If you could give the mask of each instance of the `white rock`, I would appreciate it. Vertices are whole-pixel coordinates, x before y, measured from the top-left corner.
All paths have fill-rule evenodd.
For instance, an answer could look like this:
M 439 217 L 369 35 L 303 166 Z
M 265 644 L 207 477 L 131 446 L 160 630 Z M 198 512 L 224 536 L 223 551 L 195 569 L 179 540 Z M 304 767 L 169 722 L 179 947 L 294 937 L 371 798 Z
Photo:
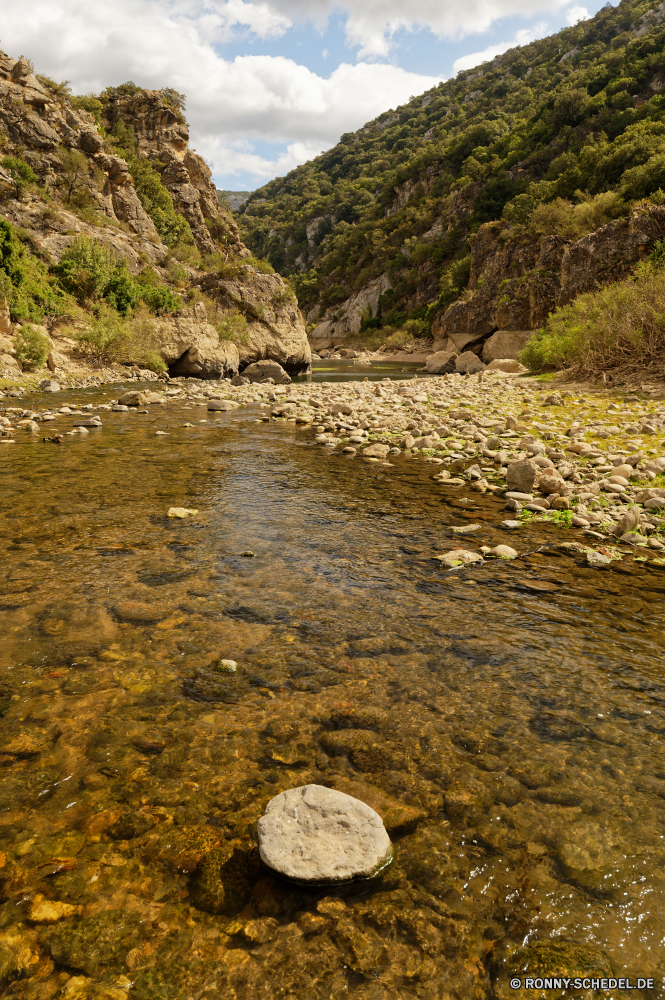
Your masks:
M 370 878 L 387 865 L 392 857 L 392 846 L 380 816 L 365 803 L 347 794 L 315 784 L 310 784 L 284 791 L 268 802 L 264 816 L 258 820 L 259 852 L 264 863 L 280 875 L 300 882 L 318 884 L 350 881 L 355 878 Z
M 166 514 L 170 518 L 184 518 L 194 516 L 199 512 L 195 509 L 188 509 L 176 507 L 171 507 Z

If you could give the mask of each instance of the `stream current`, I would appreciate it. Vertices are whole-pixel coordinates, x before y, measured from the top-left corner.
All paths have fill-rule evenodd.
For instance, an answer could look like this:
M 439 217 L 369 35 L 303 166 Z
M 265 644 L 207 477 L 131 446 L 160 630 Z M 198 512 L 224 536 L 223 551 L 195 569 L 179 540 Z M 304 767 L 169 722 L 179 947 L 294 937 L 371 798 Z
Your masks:
M 173 404 L 144 413 L 105 413 L 103 427 L 56 447 L 37 435 L 0 450 L 0 623 L 0 996 L 40 1000 L 53 997 L 152 1000 L 214 998 L 421 1000 L 625 995 L 593 986 L 593 977 L 652 978 L 655 987 L 632 990 L 630 997 L 661 996 L 665 979 L 665 687 L 662 656 L 664 571 L 632 560 L 594 568 L 554 546 L 572 536 L 554 524 L 527 525 L 506 537 L 502 499 L 432 483 L 433 466 L 398 455 L 391 467 L 316 448 L 311 431 L 285 422 L 257 422 L 269 412 L 254 405 L 199 425 L 206 411 Z M 260 868 L 255 825 L 270 797 L 311 781 L 361 797 L 381 813 L 396 848 L 394 864 L 375 881 L 312 891 L 280 882 Z M 509 542 L 521 556 L 445 572 L 430 556 L 461 543 L 451 526 L 480 523 L 471 547 Z M 588 987 L 513 989 L 514 977 L 587 977 Z M 171 505 L 199 509 L 193 519 L 167 519 Z M 214 669 L 220 657 L 238 661 L 235 678 Z M 106 399 L 98 389 L 71 393 L 81 403 Z M 67 430 L 65 417 L 47 431 Z

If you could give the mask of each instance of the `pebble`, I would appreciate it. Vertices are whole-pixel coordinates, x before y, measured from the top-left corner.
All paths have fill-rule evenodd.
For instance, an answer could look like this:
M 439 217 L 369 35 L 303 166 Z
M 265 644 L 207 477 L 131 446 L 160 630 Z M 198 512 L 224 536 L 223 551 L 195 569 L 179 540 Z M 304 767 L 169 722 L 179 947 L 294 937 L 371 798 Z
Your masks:
M 469 550 L 461 549 L 455 549 L 446 553 L 436 554 L 432 558 L 437 560 L 444 566 L 448 568 L 453 568 L 460 565 L 470 563 L 483 562 L 483 557 L 478 553 Z
M 499 527 L 510 530 L 512 530 L 520 528 L 520 522 L 516 520 L 507 519 L 500 522 Z
M 168 432 L 164 432 L 160 430 L 159 430 L 157 431 L 156 432 L 156 436 L 170 436 Z
M 575 515 L 572 519 L 572 527 L 581 527 L 585 528 L 590 527 L 590 522 L 584 517 L 579 515 Z
M 519 555 L 516 549 L 504 544 L 500 544 L 492 548 L 485 546 L 482 550 L 485 555 L 491 555 L 498 558 L 510 560 L 515 558 Z
M 534 499 L 533 494 L 529 493 L 525 493 L 517 491 L 506 491 L 504 495 L 506 499 L 519 501 L 524 502 L 532 501 Z
M 468 524 L 470 525 L 455 526 L 451 526 L 452 532 L 456 534 L 468 534 L 473 533 L 481 529 L 482 526 L 479 524 Z
M 611 563 L 612 559 L 596 551 L 586 552 L 586 561 L 591 565 L 606 565 Z
M 380 816 L 365 803 L 347 794 L 315 784 L 310 784 L 283 791 L 268 802 L 265 813 L 258 821 L 259 853 L 264 864 L 283 877 L 304 884 L 333 884 L 374 877 L 390 863 L 393 853 L 391 843 Z
M 172 518 L 186 518 L 198 514 L 198 509 L 189 509 L 178 507 L 170 507 L 167 513 L 167 517 Z

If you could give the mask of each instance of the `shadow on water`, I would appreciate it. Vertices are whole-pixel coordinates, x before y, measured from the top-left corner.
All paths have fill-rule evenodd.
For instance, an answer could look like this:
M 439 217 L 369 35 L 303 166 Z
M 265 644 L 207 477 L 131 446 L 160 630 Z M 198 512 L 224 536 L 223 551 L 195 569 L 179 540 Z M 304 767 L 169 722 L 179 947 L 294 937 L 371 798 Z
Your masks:
M 510 988 L 510 976 L 646 976 L 664 980 L 665 686 L 662 664 L 663 570 L 630 560 L 598 570 L 545 545 L 562 537 L 556 525 L 529 526 L 518 537 L 519 560 L 444 572 L 430 556 L 457 543 L 451 528 L 469 512 L 481 527 L 472 546 L 501 542 L 502 502 L 492 497 L 443 496 L 424 463 L 398 458 L 392 468 L 318 450 L 298 427 L 256 422 L 258 408 L 185 429 L 192 410 L 179 405 L 159 412 L 106 415 L 103 429 L 59 447 L 31 440 L 1 452 L 1 483 L 0 888 L 0 981 L 7 997 L 62 997 L 70 976 L 83 996 L 167 997 L 446 999 L 554 995 Z M 261 869 L 255 842 L 256 819 L 279 790 L 308 782 L 330 785 L 363 799 L 381 813 L 397 849 L 394 864 L 376 883 L 309 892 L 277 881 Z M 168 520 L 170 505 L 200 509 L 193 520 Z M 213 668 L 220 656 L 239 661 L 235 678 Z

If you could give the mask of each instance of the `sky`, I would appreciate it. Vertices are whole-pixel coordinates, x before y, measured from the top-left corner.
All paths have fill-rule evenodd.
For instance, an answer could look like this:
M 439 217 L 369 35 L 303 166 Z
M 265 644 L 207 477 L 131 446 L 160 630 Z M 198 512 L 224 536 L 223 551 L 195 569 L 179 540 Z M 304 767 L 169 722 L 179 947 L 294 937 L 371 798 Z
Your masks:
M 0 49 L 15 58 L 23 54 L 34 61 L 36 71 L 59 81 L 68 79 L 75 93 L 94 93 L 129 80 L 146 88 L 172 87 L 185 94 L 191 146 L 209 163 L 218 187 L 228 190 L 253 190 L 336 144 L 339 137 L 456 74 L 513 47 L 550 34 L 595 14 L 605 0 L 502 0 L 352 0 L 94 0 L 3 0 L 0 22 Z

